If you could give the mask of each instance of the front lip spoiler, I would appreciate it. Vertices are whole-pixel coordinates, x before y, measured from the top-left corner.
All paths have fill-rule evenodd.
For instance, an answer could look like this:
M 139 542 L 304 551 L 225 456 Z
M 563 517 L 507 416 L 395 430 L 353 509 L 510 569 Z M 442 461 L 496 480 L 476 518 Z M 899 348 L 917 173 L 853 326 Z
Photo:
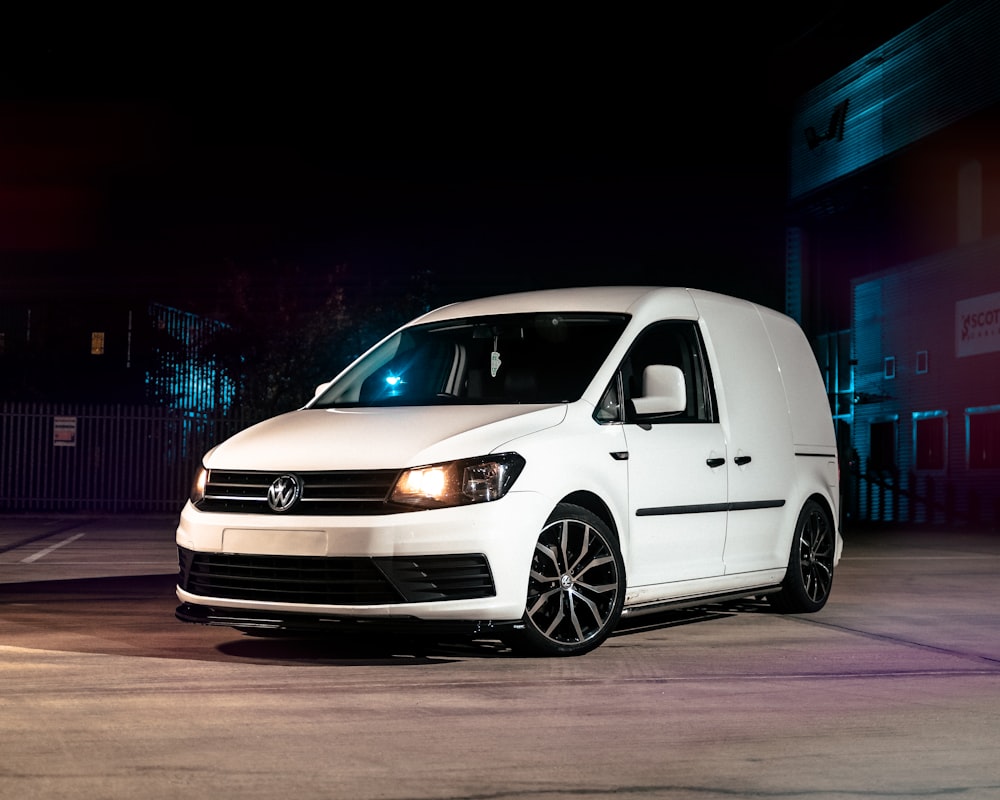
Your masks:
M 291 633 L 349 633 L 448 634 L 462 636 L 497 636 L 524 625 L 519 621 L 500 622 L 480 620 L 425 620 L 413 617 L 337 617 L 299 613 L 272 613 L 250 609 L 239 609 L 203 605 L 185 602 L 176 608 L 175 616 L 180 621 L 211 626 L 229 627 L 249 631 L 283 631 Z

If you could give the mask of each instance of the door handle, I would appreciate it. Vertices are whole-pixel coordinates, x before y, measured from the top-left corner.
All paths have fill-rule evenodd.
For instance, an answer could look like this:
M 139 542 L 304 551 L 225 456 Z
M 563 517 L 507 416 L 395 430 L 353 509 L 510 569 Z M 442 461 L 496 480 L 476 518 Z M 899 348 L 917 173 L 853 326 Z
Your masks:
M 720 457 L 715 457 L 706 459 L 706 464 L 711 468 L 716 468 L 721 466 L 725 463 L 725 459 Z
M 734 458 L 734 463 L 738 466 L 743 466 L 751 462 L 752 458 L 751 456 L 747 456 L 738 456 Z

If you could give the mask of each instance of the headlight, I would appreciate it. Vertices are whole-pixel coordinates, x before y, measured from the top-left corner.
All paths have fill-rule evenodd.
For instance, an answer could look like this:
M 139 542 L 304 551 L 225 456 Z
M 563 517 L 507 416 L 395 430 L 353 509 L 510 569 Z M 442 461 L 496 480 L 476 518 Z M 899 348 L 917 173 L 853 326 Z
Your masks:
M 497 455 L 424 466 L 407 470 L 400 475 L 390 496 L 392 502 L 431 508 L 454 506 L 497 500 L 506 494 L 524 467 L 525 459 L 516 453 L 505 453 Z
M 190 495 L 191 504 L 198 505 L 204 499 L 207 480 L 208 472 L 203 466 L 198 471 L 193 482 Z

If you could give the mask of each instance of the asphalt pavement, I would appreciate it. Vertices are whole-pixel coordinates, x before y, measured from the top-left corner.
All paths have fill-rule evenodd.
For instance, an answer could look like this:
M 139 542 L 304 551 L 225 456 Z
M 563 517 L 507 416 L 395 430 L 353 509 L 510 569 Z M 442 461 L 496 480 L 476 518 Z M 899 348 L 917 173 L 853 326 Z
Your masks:
M 999 798 L 1000 786 L 1000 533 L 954 529 L 849 530 L 830 603 L 817 615 L 779 616 L 751 601 L 639 618 L 588 656 L 566 659 L 517 659 L 497 642 L 382 639 L 268 639 L 175 621 L 173 517 L 110 518 L 71 516 L 0 517 L 0 800 L 43 798 L 351 798 L 473 800 L 590 798 L 731 800 L 735 798 Z

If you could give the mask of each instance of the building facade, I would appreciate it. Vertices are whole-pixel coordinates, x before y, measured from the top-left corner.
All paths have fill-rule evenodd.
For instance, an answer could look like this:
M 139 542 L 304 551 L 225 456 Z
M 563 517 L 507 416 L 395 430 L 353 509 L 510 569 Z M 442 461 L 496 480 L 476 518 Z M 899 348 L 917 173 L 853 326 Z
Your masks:
M 990 239 L 853 281 L 854 398 L 849 418 L 856 463 L 869 482 L 857 498 L 857 512 L 864 518 L 908 520 L 919 522 L 995 522 L 1000 519 L 1000 288 L 997 283 L 997 266 L 1000 262 L 1000 239 Z M 892 486 L 894 491 L 875 491 Z
M 790 173 L 786 259 L 786 309 L 812 333 L 838 425 L 848 518 L 1000 526 L 1000 47 L 1000 4 L 986 0 L 954 0 L 807 92 L 796 104 L 789 141 Z

